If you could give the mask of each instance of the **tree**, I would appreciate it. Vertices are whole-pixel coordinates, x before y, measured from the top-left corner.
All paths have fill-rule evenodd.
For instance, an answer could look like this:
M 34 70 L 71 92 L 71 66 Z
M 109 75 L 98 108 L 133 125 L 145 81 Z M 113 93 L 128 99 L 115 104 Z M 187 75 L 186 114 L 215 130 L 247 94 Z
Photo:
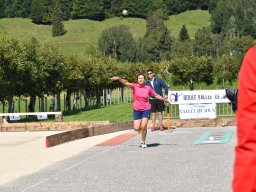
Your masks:
M 31 12 L 30 16 L 32 20 L 33 23 L 40 24 L 50 24 L 51 22 L 51 9 L 53 2 L 52 0 L 32 0 L 31 7 Z
M 212 10 L 214 10 L 217 5 L 217 2 L 219 1 L 213 0 L 209 0 L 208 7 L 209 5 L 209 11 L 211 14 Z
M 4 0 L 0 0 L 0 18 L 3 18 L 5 15 L 5 11 Z
M 121 10 L 122 8 L 121 7 L 122 1 L 118 0 L 104 0 L 104 8 L 106 15 L 106 17 L 120 16 L 122 10 Z
M 256 28 L 255 21 L 255 17 L 252 18 L 252 19 L 245 21 L 246 24 L 243 31 L 242 32 L 241 31 L 242 35 L 247 36 L 249 35 L 255 39 L 256 39 Z
M 71 14 L 71 3 L 73 3 L 69 0 L 59 0 L 62 14 L 62 19 L 64 20 L 68 20 L 70 18 Z
M 212 56 L 214 55 L 214 51 L 212 35 L 210 28 L 203 27 L 202 29 L 198 29 L 198 30 L 195 35 L 194 45 L 193 46 L 194 54 L 198 56 L 209 55 L 207 56 Z
M 22 13 L 22 0 L 14 0 L 12 5 L 13 17 L 21 17 Z
M 40 24 L 43 22 L 43 19 L 46 11 L 44 5 L 44 0 L 32 0 L 31 9 L 31 13 L 30 17 L 31 17 L 33 23 Z
M 16 40 L 12 39 L 5 35 L 0 34 L 0 83 L 1 95 L 0 93 L 1 98 L 0 99 L 1 101 L 8 100 L 9 106 L 8 112 L 14 112 L 12 108 L 13 98 L 17 93 L 18 87 L 17 81 L 18 83 L 19 81 L 20 73 L 20 69 L 22 64 L 21 59 L 21 46 Z
M 85 57 L 83 57 L 82 73 L 84 76 L 83 88 L 86 94 L 86 96 L 91 95 L 95 95 L 97 100 L 97 105 L 99 108 L 101 100 L 100 99 L 102 94 L 102 90 L 105 89 L 111 89 L 115 87 L 120 86 L 120 84 L 115 84 L 111 81 L 109 77 L 116 75 L 121 75 L 119 76 L 125 77 L 124 72 L 128 66 L 124 66 L 126 62 L 119 62 L 109 57 L 104 56 L 100 51 L 96 49 L 96 47 L 91 46 L 86 50 L 85 55 Z
M 40 47 L 38 51 L 38 61 L 40 65 L 42 68 L 41 69 L 43 74 L 43 78 L 41 79 L 44 85 L 43 88 L 43 92 L 49 94 L 55 94 L 59 92 L 63 89 L 63 84 L 61 83 L 63 79 L 63 76 L 65 68 L 65 58 L 62 52 L 57 48 L 53 46 L 47 45 Z
M 171 54 L 171 58 L 174 59 L 180 57 L 189 57 L 193 55 L 193 46 L 192 42 L 188 41 L 173 40 Z
M 84 7 L 83 13 L 84 12 L 86 16 L 86 18 L 94 20 L 98 20 L 100 21 L 105 19 L 105 15 L 104 8 L 103 0 L 85 0 L 87 1 Z
M 218 58 L 217 60 L 214 64 L 214 75 L 217 80 L 217 81 L 218 84 L 222 84 L 224 88 L 225 81 L 226 82 L 227 81 L 231 84 L 236 80 L 237 80 L 238 73 L 240 66 L 241 60 L 237 57 L 232 56 L 228 55 L 223 55 L 223 56 Z
M 191 56 L 193 57 L 186 57 L 176 58 L 170 61 L 170 62 L 168 70 L 172 75 L 172 81 L 174 85 L 185 85 L 189 84 L 191 78 L 194 82 L 199 83 L 205 83 L 209 85 L 213 83 L 213 61 L 212 57 L 206 56 L 199 57 L 195 56 Z
M 25 18 L 29 17 L 30 13 L 31 4 L 31 0 L 14 0 L 13 5 L 12 3 L 13 16 L 16 17 L 21 17 Z
M 122 5 L 120 7 L 120 11 L 124 9 L 128 10 L 129 12 L 129 16 L 132 17 L 146 18 L 152 7 L 152 0 L 139 0 L 141 1 L 135 0 L 123 0 Z
M 60 2 L 56 1 L 56 3 L 55 3 L 52 15 L 52 35 L 53 37 L 58 36 L 60 36 L 66 33 L 66 31 L 62 22 L 63 15 L 61 9 Z
M 21 70 L 22 72 L 20 76 L 19 87 L 20 95 L 27 96 L 25 97 L 29 96 L 30 98 L 28 107 L 28 111 L 30 112 L 34 112 L 35 108 L 36 96 L 41 95 L 41 89 L 38 89 L 38 85 L 40 88 L 40 84 L 38 84 L 38 74 L 37 55 L 37 50 L 39 46 L 36 42 L 35 45 L 33 42 L 37 41 L 34 37 L 31 42 L 25 43 L 23 46 L 22 57 L 22 62 L 23 64 Z
M 12 8 L 13 0 L 4 0 L 3 5 L 4 9 L 4 13 L 5 17 L 7 17 L 12 18 L 14 13 L 13 12 Z
M 221 53 L 219 52 L 221 52 L 220 49 L 222 48 L 220 48 L 222 45 L 224 37 L 222 35 L 218 34 L 214 34 L 213 37 L 213 45 L 214 55 L 215 57 L 219 57 Z
M 139 47 L 139 53 L 137 56 L 137 61 L 142 62 L 148 63 L 153 62 L 157 62 L 161 61 L 161 56 L 159 46 L 160 34 L 156 33 L 150 33 L 148 36 L 141 39 L 140 39 L 138 47 Z
M 162 12 L 158 10 L 159 11 L 151 12 L 150 12 L 146 22 L 147 22 L 146 27 L 146 32 L 144 36 L 146 39 L 150 34 L 155 33 L 159 33 L 159 34 L 166 29 L 166 27 L 164 23 L 164 18 L 163 20 Z
M 118 60 L 125 61 L 133 61 L 135 60 L 136 46 L 135 41 L 132 35 L 129 30 L 129 27 L 125 25 L 120 25 L 118 26 L 114 26 L 104 30 L 99 38 L 98 43 L 99 50 L 103 52 L 106 55 L 108 55 Z
M 31 13 L 31 2 L 33 1 L 29 0 L 23 0 L 22 9 L 23 10 L 21 16 L 24 18 L 29 18 L 29 17 Z
M 63 82 L 65 67 L 65 58 L 61 51 L 55 47 L 47 45 L 44 46 L 40 47 L 39 47 L 38 51 L 36 65 L 37 63 L 37 69 L 36 67 L 37 72 L 34 77 L 37 79 L 37 90 L 39 90 L 40 94 L 39 96 L 41 100 L 41 105 L 39 110 L 44 111 L 44 94 L 59 94 L 63 89 Z
M 235 17 L 232 15 L 229 19 L 226 26 L 223 27 L 223 32 L 225 35 L 226 36 L 231 39 L 234 38 L 239 37 L 239 33 L 238 28 Z
M 225 38 L 220 48 L 220 54 L 223 55 L 228 55 L 239 58 L 241 62 L 246 51 L 254 44 L 253 42 L 253 38 L 250 36 L 244 36 L 240 38 L 237 38 L 239 37 L 231 39 Z
M 167 7 L 167 10 L 169 10 L 169 15 L 172 15 L 177 14 L 183 12 L 187 10 L 187 1 L 185 0 L 178 0 L 180 1 L 174 0 L 165 0 L 164 2 Z
M 216 7 L 213 10 L 211 14 L 212 21 L 211 24 L 212 29 L 213 33 L 218 33 L 219 35 L 222 31 L 224 26 L 227 24 L 230 17 L 230 16 L 235 14 L 233 10 L 232 10 L 230 5 L 228 1 L 224 0 L 219 0 L 217 3 Z
M 162 33 L 160 37 L 159 44 L 160 56 L 161 60 L 168 60 L 166 61 L 170 60 L 171 54 L 172 38 L 171 40 L 170 34 L 167 28 L 165 28 L 165 29 Z
M 146 32 L 144 36 L 144 38 L 139 41 L 139 55 L 137 59 L 138 61 L 149 62 L 154 61 L 158 62 L 165 59 L 169 60 L 170 59 L 172 40 L 170 36 L 170 34 L 168 30 L 164 24 L 164 21 L 162 16 L 162 12 L 158 10 L 159 11 L 153 12 L 152 11 L 147 19 Z
M 164 20 L 168 20 L 169 18 L 168 13 L 167 6 L 165 5 L 163 0 L 152 0 L 151 12 L 152 11 L 161 11 L 162 13 L 163 18 Z
M 220 34 L 222 31 L 227 32 L 223 29 L 228 28 L 229 28 L 231 15 L 235 18 L 235 22 L 237 26 L 239 26 L 238 30 L 238 34 L 245 35 L 253 35 L 255 29 L 253 28 L 252 27 L 253 31 L 251 31 L 251 27 L 247 27 L 250 26 L 253 22 L 253 17 L 255 17 L 256 1 L 252 0 L 235 0 L 237 1 L 229 0 L 218 0 L 218 1 L 215 8 L 214 8 L 211 13 L 212 17 L 211 27 L 212 25 L 212 32 Z
M 68 111 L 72 110 L 71 109 L 71 96 L 72 92 L 78 91 L 78 90 L 83 88 L 84 84 L 82 83 L 87 82 L 89 81 L 87 80 L 90 75 L 91 71 L 91 68 L 85 65 L 82 57 L 77 55 L 71 54 L 65 54 L 65 65 L 63 79 L 63 89 L 66 90 L 66 95 L 65 102 Z M 86 76 L 83 75 L 86 74 Z
M 74 0 L 73 3 L 72 8 L 73 8 L 71 13 L 72 17 L 72 18 L 77 19 L 82 18 L 86 18 L 94 20 L 104 20 L 105 18 L 104 5 L 103 0 L 83 0 Z
M 179 36 L 179 40 L 182 41 L 189 40 L 190 38 L 187 30 L 185 26 L 186 25 L 183 25 L 180 31 Z

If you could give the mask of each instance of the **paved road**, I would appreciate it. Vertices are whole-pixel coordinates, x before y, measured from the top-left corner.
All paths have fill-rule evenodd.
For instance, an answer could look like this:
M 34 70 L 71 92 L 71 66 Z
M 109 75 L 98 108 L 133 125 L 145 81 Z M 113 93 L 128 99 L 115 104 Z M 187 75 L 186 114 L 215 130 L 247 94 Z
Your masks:
M 226 127 L 224 128 L 179 128 L 170 133 L 166 131 L 162 132 L 149 132 L 147 139 L 149 147 L 145 149 L 139 148 L 139 143 L 140 139 L 139 135 L 119 145 L 113 146 L 95 146 L 65 160 L 60 161 L 29 175 L 21 177 L 6 184 L 0 186 L 0 192 L 76 192 L 80 191 L 111 192 L 139 192 L 143 191 L 180 192 L 227 192 L 231 191 L 232 168 L 234 155 L 234 148 L 236 141 L 236 135 L 234 134 L 228 144 L 211 144 L 193 145 L 195 140 L 206 131 L 210 130 L 227 131 L 235 131 L 235 127 Z

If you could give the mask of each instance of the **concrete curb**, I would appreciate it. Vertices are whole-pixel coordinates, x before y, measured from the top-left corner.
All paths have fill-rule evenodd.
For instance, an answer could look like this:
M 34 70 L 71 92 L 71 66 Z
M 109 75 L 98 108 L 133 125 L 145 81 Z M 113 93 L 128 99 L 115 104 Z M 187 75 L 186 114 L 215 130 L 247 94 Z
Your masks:
M 69 131 L 52 135 L 46 137 L 46 148 L 58 145 L 71 141 L 88 137 L 99 135 L 116 132 L 121 131 L 128 130 L 133 128 L 133 121 L 129 121 L 131 122 L 120 123 L 104 125 L 92 127 L 83 128 Z

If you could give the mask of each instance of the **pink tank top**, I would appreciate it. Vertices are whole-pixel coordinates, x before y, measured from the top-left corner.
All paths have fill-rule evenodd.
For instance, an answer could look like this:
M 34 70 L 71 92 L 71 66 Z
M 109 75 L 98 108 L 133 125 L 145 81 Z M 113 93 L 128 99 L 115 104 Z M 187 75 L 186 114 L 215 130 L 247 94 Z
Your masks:
M 131 87 L 133 91 L 134 106 L 134 110 L 142 111 L 151 109 L 151 106 L 149 100 L 149 96 L 156 96 L 156 94 L 154 90 L 148 86 L 146 85 L 142 86 L 136 83 L 132 83 L 132 85 Z

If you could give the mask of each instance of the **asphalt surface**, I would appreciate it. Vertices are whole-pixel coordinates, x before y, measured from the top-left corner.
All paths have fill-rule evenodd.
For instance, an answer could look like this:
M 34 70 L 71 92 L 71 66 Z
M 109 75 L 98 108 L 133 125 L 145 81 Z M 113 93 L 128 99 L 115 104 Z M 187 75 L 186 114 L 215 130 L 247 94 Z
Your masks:
M 136 136 L 121 144 L 114 146 L 95 146 L 65 160 L 57 162 L 49 166 L 34 173 L 22 177 L 0 186 L 0 192 L 86 192 L 132 192 L 150 191 L 173 192 L 227 192 L 232 191 L 231 186 L 234 152 L 234 147 L 236 143 L 236 127 L 224 127 L 222 128 L 178 128 L 170 132 L 166 131 L 162 132 L 158 131 L 152 132 L 148 131 L 147 142 L 148 148 L 144 149 L 139 147 L 140 139 L 140 135 Z M 209 130 L 218 131 L 234 131 L 234 134 L 227 144 L 201 144 L 197 145 L 193 144 L 204 132 Z M 131 129 L 130 133 L 135 133 Z

